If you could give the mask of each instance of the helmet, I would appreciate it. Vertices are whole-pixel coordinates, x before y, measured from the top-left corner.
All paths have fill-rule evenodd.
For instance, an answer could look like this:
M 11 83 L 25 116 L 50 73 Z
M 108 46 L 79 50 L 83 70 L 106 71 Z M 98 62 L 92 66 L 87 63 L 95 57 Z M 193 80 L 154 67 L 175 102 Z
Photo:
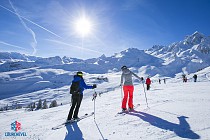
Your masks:
M 81 76 L 82 78 L 83 74 L 81 71 L 78 71 L 76 75 L 79 76 Z
M 125 65 L 121 67 L 121 70 L 127 69 L 127 65 L 126 67 Z

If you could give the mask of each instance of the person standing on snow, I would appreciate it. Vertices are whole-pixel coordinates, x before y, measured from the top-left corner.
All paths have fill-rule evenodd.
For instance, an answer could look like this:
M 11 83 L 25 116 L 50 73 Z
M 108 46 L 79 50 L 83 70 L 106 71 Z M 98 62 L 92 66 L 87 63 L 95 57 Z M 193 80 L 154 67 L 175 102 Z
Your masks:
M 147 90 L 149 90 L 150 89 L 151 81 L 149 77 L 146 79 Z
M 198 81 L 197 80 L 197 75 L 195 73 L 193 77 L 194 78 L 194 82 Z
M 159 84 L 161 84 L 161 79 L 159 79 Z
M 166 78 L 164 78 L 164 84 L 166 84 Z
M 142 80 L 142 79 L 132 72 L 125 66 L 123 66 L 121 67 L 122 73 L 121 78 L 121 82 L 120 86 L 122 86 L 123 84 L 124 97 L 122 101 L 122 109 L 123 111 L 127 110 L 126 106 L 128 97 L 129 95 L 128 106 L 131 111 L 132 110 L 134 106 L 133 105 L 133 94 L 134 88 L 132 80 L 132 75 L 139 79 L 141 82 Z
M 83 73 L 79 71 L 75 76 L 74 74 L 74 80 L 73 78 L 72 85 L 74 82 L 78 82 L 78 89 L 77 93 L 73 93 L 75 94 L 72 93 L 72 106 L 71 106 L 68 116 L 67 121 L 69 121 L 73 119 L 76 120 L 79 119 L 78 116 L 79 109 L 81 104 L 81 102 L 83 98 L 83 93 L 84 89 L 92 89 L 96 88 L 96 84 L 95 84 L 92 86 L 85 85 L 87 84 L 84 81 L 83 77 Z M 72 117 L 73 114 L 73 118 Z
M 187 82 L 187 78 L 185 74 L 183 74 L 182 77 L 183 78 L 183 82 Z

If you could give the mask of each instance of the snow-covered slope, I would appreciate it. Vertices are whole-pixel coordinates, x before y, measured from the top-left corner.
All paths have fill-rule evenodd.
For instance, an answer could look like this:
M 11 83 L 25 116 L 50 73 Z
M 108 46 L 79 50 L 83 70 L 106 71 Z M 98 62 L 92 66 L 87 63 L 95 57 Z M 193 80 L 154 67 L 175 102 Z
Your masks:
M 32 69 L 27 69 L 15 71 L 7 72 L 0 73 L 0 90 L 1 88 L 0 97 L 0 107 L 8 105 L 12 105 L 14 102 L 18 102 L 21 106 L 22 105 L 26 106 L 32 102 L 36 102 L 40 99 L 44 100 L 45 99 L 49 102 L 55 99 L 59 102 L 66 103 L 70 101 L 66 97 L 69 93 L 70 82 L 71 82 L 76 71 L 69 72 L 62 69 L 38 68 L 30 68 Z M 117 77 L 115 76 L 116 74 L 119 78 L 119 73 L 96 74 L 92 74 L 84 73 L 87 82 L 92 85 L 92 84 L 96 83 L 97 84 L 104 84 L 104 87 L 99 91 L 101 92 L 105 92 L 112 89 L 109 84 L 116 84 L 115 85 L 115 87 L 119 86 L 119 82 L 112 78 L 110 79 L 109 75 L 113 75 L 111 77 Z M 111 80 L 111 83 L 110 83 L 105 80 L 102 79 L 106 77 L 109 82 Z
M 98 140 L 103 139 L 116 140 L 120 139 L 133 140 L 155 140 L 157 139 L 162 140 L 171 139 L 175 140 L 186 139 L 203 139 L 205 140 L 210 139 L 210 101 L 209 91 L 210 89 L 209 82 L 202 82 L 206 77 L 200 77 L 199 82 L 195 83 L 193 82 L 183 83 L 178 80 L 180 79 L 174 79 L 172 84 L 172 80 L 168 79 L 166 84 L 152 83 L 151 90 L 146 92 L 147 94 L 149 109 L 147 107 L 145 100 L 144 92 L 142 84 L 135 83 L 134 100 L 134 105 L 139 104 L 141 105 L 133 111 L 125 115 L 116 114 L 120 111 L 121 105 L 121 89 L 115 87 L 116 83 L 120 78 L 120 74 L 107 75 L 111 81 L 98 84 L 97 92 L 109 87 L 108 92 L 102 94 L 96 98 L 95 107 L 95 120 L 93 116 L 85 119 L 71 125 L 63 126 L 61 129 L 53 130 L 51 128 L 64 122 L 67 116 L 70 106 L 68 104 L 53 108 L 28 112 L 23 109 L 3 112 L 0 113 L 0 125 L 0 139 L 19 139 L 50 140 L 54 139 L 75 140 Z M 80 116 L 86 113 L 94 112 L 94 103 L 92 99 L 93 90 L 86 90 L 79 114 Z M 14 132 L 11 128 L 11 123 L 15 121 L 21 122 L 21 130 L 18 132 L 25 132 L 28 136 L 18 137 L 11 137 L 5 136 L 5 132 Z M 200 74 L 210 76 L 206 69 L 199 73 Z M 86 75 L 89 84 L 93 75 Z M 70 94 L 66 98 L 70 99 Z
M 38 91 L 42 91 L 41 93 L 45 93 L 41 90 L 51 90 L 59 88 L 70 84 L 70 80 L 72 80 L 72 76 L 73 74 L 72 72 L 68 72 L 61 69 L 51 70 L 53 69 L 45 69 L 34 68 L 30 69 L 25 69 L 16 71 L 6 72 L 0 73 L 0 88 L 1 90 L 0 95 L 0 99 L 11 97 L 17 95 L 19 95 Z

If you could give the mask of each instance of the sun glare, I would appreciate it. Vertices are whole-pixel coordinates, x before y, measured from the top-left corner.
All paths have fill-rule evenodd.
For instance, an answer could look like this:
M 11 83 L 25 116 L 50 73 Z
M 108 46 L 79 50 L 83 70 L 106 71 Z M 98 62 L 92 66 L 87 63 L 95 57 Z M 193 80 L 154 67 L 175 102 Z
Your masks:
M 84 36 L 85 36 L 91 33 L 92 28 L 92 24 L 89 19 L 85 18 L 86 17 L 82 17 L 76 21 L 75 24 L 76 32 L 81 35 Z

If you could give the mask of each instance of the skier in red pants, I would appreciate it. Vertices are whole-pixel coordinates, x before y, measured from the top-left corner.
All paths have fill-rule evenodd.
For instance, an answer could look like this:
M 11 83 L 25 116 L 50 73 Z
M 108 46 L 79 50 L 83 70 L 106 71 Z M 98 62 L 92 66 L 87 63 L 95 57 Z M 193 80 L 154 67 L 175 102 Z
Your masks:
M 146 80 L 147 90 L 150 90 L 151 81 L 148 75 L 148 78 Z
M 139 79 L 141 81 L 142 79 L 132 72 L 125 66 L 124 66 L 122 67 L 121 68 L 122 72 L 121 79 L 121 85 L 120 83 L 121 87 L 123 84 L 124 97 L 122 101 L 122 109 L 123 111 L 127 110 L 126 106 L 128 97 L 129 95 L 128 106 L 131 111 L 133 108 L 133 94 L 134 88 L 132 80 L 132 75 Z

